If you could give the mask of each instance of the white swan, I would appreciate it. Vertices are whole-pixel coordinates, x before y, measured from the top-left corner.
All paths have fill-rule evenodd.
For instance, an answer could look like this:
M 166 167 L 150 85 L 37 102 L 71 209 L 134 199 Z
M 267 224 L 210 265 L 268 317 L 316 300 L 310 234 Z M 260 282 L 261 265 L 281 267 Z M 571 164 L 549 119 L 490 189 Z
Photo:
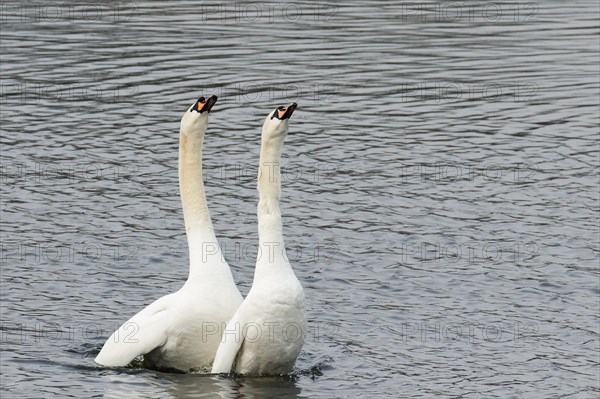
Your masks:
M 298 105 L 294 103 L 286 107 L 280 107 L 269 114 L 263 125 L 258 184 L 258 189 L 260 198 L 257 211 L 259 228 L 259 251 L 252 288 L 242 304 L 227 325 L 212 368 L 212 373 L 226 373 L 232 371 L 242 374 L 255 376 L 284 374 L 290 372 L 302 347 L 306 333 L 305 299 L 302 287 L 292 269 L 285 252 L 279 203 L 280 195 L 280 159 L 283 142 L 288 130 L 289 118 Z
M 242 297 L 235 284 L 229 267 L 223 257 L 215 236 L 205 196 L 202 175 L 202 147 L 208 124 L 208 114 L 217 100 L 216 95 L 206 99 L 202 97 L 191 106 L 181 119 L 179 155 L 179 180 L 190 259 L 189 277 L 181 289 L 154 302 L 123 324 L 106 342 L 95 360 L 98 364 L 106 366 L 125 366 L 138 356 L 143 355 L 145 366 L 157 368 L 170 368 L 185 371 L 192 369 L 209 372 L 221 339 L 222 327 L 232 316 L 242 302 Z

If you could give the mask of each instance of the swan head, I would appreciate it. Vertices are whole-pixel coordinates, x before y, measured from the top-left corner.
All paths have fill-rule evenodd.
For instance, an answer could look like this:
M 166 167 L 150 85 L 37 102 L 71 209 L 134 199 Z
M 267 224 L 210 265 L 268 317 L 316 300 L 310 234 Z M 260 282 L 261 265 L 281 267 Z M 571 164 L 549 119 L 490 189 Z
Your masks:
M 287 133 L 289 125 L 289 120 L 293 113 L 297 107 L 297 103 L 292 103 L 285 106 L 281 106 L 272 111 L 267 117 L 263 125 L 263 138 L 267 140 L 275 139 L 279 138 L 283 139 Z
M 196 132 L 204 133 L 208 126 L 208 116 L 212 108 L 217 101 L 218 97 L 213 95 L 208 98 L 201 97 L 191 106 L 188 109 L 181 119 L 181 125 L 180 129 L 182 133 L 188 133 L 188 134 Z

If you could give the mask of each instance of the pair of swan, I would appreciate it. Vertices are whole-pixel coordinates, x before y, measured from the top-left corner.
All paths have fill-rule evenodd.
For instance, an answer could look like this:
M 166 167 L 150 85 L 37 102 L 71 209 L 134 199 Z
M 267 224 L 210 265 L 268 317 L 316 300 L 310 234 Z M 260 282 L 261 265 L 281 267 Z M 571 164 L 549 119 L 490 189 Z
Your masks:
M 111 335 L 95 359 L 98 364 L 106 366 L 124 366 L 143 354 L 145 367 L 217 373 L 236 373 L 256 376 L 285 374 L 291 371 L 303 344 L 307 329 L 303 290 L 291 267 L 285 252 L 279 203 L 281 186 L 280 175 L 280 159 L 283 142 L 288 131 L 289 120 L 298 104 L 277 108 L 268 115 L 263 125 L 258 180 L 259 202 L 257 211 L 259 234 L 259 249 L 252 288 L 244 301 L 236 286 L 229 267 L 223 256 L 215 235 L 206 201 L 202 176 L 202 149 L 210 111 L 218 99 L 215 95 L 207 99 L 201 97 L 186 112 L 181 119 L 179 157 L 179 180 L 189 252 L 190 264 L 189 276 L 182 288 L 155 301 L 122 325 Z

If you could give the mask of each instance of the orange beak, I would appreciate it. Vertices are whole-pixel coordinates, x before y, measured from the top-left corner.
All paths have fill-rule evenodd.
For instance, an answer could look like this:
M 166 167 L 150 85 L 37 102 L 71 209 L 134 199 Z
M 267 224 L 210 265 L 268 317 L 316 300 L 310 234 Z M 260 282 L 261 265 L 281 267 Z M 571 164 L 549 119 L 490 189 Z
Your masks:
M 278 107 L 275 111 L 272 117 L 276 117 L 281 120 L 289 119 L 297 107 L 299 105 L 296 103 L 291 103 L 290 105 Z
M 207 99 L 203 98 L 205 97 L 200 97 L 197 102 L 195 106 L 193 109 L 200 113 L 206 112 L 210 112 L 212 108 L 217 101 L 218 97 L 214 95 L 213 95 Z

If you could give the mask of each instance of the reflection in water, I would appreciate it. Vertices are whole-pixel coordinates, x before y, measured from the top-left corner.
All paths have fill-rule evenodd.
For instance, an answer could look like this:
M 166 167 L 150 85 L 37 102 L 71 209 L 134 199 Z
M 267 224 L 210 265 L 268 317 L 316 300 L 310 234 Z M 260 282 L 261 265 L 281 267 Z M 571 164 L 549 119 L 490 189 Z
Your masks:
M 294 381 L 287 379 L 272 377 L 274 378 L 258 378 L 237 380 L 214 376 L 198 376 L 198 378 L 191 378 L 188 376 L 183 376 L 173 380 L 174 383 L 169 391 L 173 398 L 180 398 L 209 397 L 207 393 L 216 394 L 223 399 L 243 398 L 254 399 L 263 398 L 267 395 L 274 398 L 296 398 L 301 392 L 301 388 L 297 387 Z
M 248 399 L 269 397 L 278 398 L 298 398 L 302 390 L 293 379 L 286 377 L 240 378 L 227 378 L 214 375 L 202 375 L 153 372 L 149 370 L 137 370 L 133 372 L 128 372 L 124 374 L 112 374 L 101 377 L 108 382 L 104 397 L 113 398 L 119 398 L 140 395 L 147 395 L 151 396 L 157 389 L 143 382 L 149 378 L 156 381 L 156 385 L 160 386 L 164 390 L 163 394 L 173 399 L 186 398 L 213 398 L 217 397 L 227 399 L 248 398 Z M 140 376 L 144 378 L 138 380 Z
M 10 397 L 106 396 L 123 398 L 210 397 L 311 397 L 485 396 L 506 397 L 589 396 L 597 389 L 598 239 L 598 2 L 580 0 L 574 2 L 501 2 L 486 8 L 477 1 L 401 3 L 352 1 L 343 3 L 257 3 L 197 4 L 190 2 L 105 2 L 83 13 L 84 3 L 60 11 L 54 3 L 2 3 L 1 186 L 2 243 L 0 292 L 3 391 Z M 108 369 L 95 366 L 92 359 L 114 327 L 156 298 L 179 288 L 187 275 L 187 252 L 177 181 L 178 122 L 191 96 L 218 94 L 206 139 L 205 156 L 207 194 L 216 230 L 241 291 L 246 294 L 251 284 L 257 246 L 255 173 L 264 111 L 295 100 L 299 104 L 283 158 L 284 223 L 289 255 L 307 296 L 309 335 L 299 359 L 297 381 L 170 374 L 141 369 Z

